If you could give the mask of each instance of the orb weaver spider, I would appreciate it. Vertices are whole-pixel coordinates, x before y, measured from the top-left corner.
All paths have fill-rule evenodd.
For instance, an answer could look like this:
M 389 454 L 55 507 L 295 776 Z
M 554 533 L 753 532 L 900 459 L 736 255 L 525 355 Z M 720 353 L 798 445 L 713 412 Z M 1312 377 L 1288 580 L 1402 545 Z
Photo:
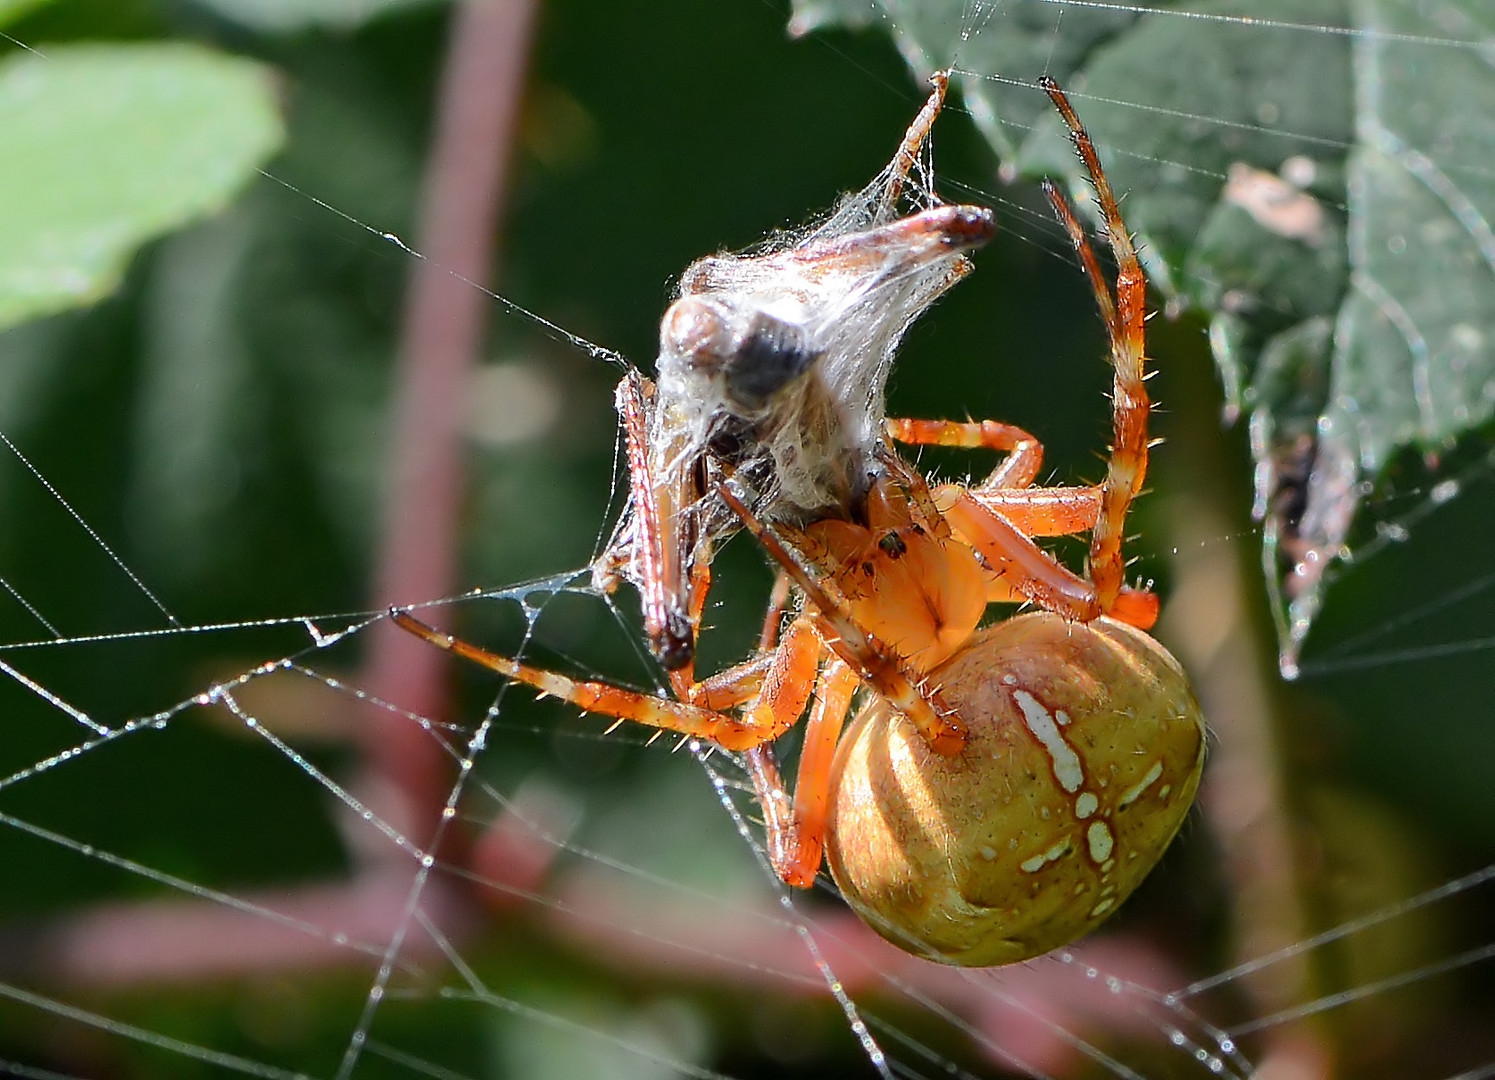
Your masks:
M 596 571 L 604 586 L 624 575 L 639 585 L 650 644 L 670 675 L 673 699 L 574 679 L 483 650 L 394 610 L 393 621 L 427 641 L 581 708 L 742 751 L 765 817 L 769 858 L 785 883 L 808 888 L 825 860 L 845 899 L 877 932 L 909 951 L 955 965 L 994 965 L 1028 959 L 1081 936 L 1103 921 L 1153 867 L 1187 814 L 1203 768 L 1204 721 L 1180 665 L 1145 632 L 1157 618 L 1158 598 L 1124 583 L 1123 527 L 1148 459 L 1143 272 L 1090 138 L 1060 88 L 1043 80 L 1097 192 L 1105 236 L 1118 268 L 1114 295 L 1074 212 L 1052 182 L 1044 187 L 1089 279 L 1111 346 L 1114 440 L 1104 481 L 1089 487 L 1037 487 L 1043 449 L 1027 431 L 1001 422 L 885 419 L 882 388 L 903 329 L 970 269 L 965 255 L 995 231 L 989 210 L 937 204 L 899 218 L 896 208 L 947 89 L 942 74 L 887 170 L 803 241 L 759 254 L 708 257 L 691 266 L 662 324 L 658 383 L 631 371 L 617 389 L 630 467 L 630 509 Z M 694 647 L 715 545 L 737 528 L 750 532 L 781 571 L 757 656 L 701 681 L 694 677 Z M 931 486 L 892 443 L 990 449 L 1007 455 L 983 482 Z M 809 711 L 793 795 L 780 778 L 771 743 Z M 1088 576 L 1070 572 L 1033 538 L 1089 533 Z M 991 602 L 1021 602 L 1043 609 L 982 626 Z M 847 719 L 859 690 L 865 701 L 848 729 Z

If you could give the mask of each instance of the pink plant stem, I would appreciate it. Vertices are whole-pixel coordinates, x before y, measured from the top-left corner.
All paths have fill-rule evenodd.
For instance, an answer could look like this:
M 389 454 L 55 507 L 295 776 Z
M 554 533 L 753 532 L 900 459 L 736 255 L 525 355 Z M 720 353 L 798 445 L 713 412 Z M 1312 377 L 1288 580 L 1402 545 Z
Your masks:
M 533 13 L 532 0 L 467 0 L 454 10 L 447 59 L 438 93 L 435 135 L 423 184 L 416 247 L 425 256 L 413 264 L 398 365 L 386 495 L 373 594 L 376 607 L 427 601 L 451 594 L 457 580 L 458 524 L 463 493 L 463 427 L 466 390 L 482 344 L 489 301 L 471 282 L 486 283 L 493 267 L 497 225 L 522 91 Z M 396 824 L 433 823 L 451 785 L 450 765 L 428 734 L 405 718 L 371 709 L 364 746 L 373 784 L 405 802 Z M 373 633 L 361 681 L 372 695 L 435 719 L 445 716 L 447 705 L 447 657 L 442 653 L 387 625 Z M 439 624 L 442 612 L 435 608 L 423 616 Z

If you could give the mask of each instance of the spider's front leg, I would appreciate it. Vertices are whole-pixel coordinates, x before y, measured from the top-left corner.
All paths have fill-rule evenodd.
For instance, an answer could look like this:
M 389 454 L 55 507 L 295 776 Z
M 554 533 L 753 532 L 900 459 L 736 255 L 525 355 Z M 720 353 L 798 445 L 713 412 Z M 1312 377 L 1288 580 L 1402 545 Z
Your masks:
M 931 419 L 889 418 L 884 422 L 889 437 L 906 445 L 952 447 L 964 449 L 984 449 L 1008 454 L 980 486 L 987 489 L 1019 489 L 1028 487 L 1038 475 L 1043 461 L 1043 447 L 1036 437 L 1018 426 L 994 420 L 964 421 Z
M 641 693 L 600 681 L 578 680 L 486 650 L 421 622 L 407 611 L 394 609 L 389 613 L 394 624 L 435 646 L 587 711 L 709 741 L 728 750 L 749 750 L 778 737 L 798 720 L 807 703 L 821 652 L 820 643 L 808 625 L 796 632 L 792 627 L 773 654 L 729 670 L 690 688 L 690 700 L 678 700 Z M 730 711 L 745 706 L 739 714 Z
M 897 418 L 886 421 L 888 435 L 896 441 L 915 446 L 938 446 L 1006 452 L 1006 456 L 979 485 L 966 490 L 982 505 L 998 513 L 1028 536 L 1067 536 L 1094 528 L 1099 513 L 1101 492 L 1095 487 L 1032 487 L 1044 460 L 1042 446 L 1037 438 L 1018 426 L 995 420 L 963 421 Z
M 1158 596 L 1145 590 L 1122 586 L 1108 600 L 1096 582 L 1076 575 L 1039 546 L 1003 514 L 986 506 L 971 492 L 957 485 L 946 485 L 935 492 L 942 512 L 955 531 L 984 559 L 1000 581 L 1010 588 L 1014 599 L 1027 599 L 1074 622 L 1090 622 L 1104 614 L 1142 629 L 1151 629 L 1159 615 Z
M 1145 320 L 1146 280 L 1138 255 L 1092 141 L 1064 93 L 1052 79 L 1044 75 L 1039 84 L 1052 100 L 1069 130 L 1073 146 L 1093 184 L 1101 214 L 1102 232 L 1117 266 L 1114 298 L 1072 207 L 1051 181 L 1043 186 L 1057 216 L 1067 231 L 1089 282 L 1106 329 L 1113 372 L 1113 438 L 1106 477 L 1100 487 L 1100 506 L 1090 545 L 1090 573 L 1102 611 L 1110 611 L 1123 591 L 1125 563 L 1121 550 L 1126 515 L 1145 479 L 1150 445 L 1147 425 L 1152 404 L 1146 391 Z

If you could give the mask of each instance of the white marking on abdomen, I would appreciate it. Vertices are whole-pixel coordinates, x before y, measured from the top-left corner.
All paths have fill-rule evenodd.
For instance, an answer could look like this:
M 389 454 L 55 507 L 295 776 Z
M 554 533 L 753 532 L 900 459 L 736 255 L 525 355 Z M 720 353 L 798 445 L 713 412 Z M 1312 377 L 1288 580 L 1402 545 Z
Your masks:
M 1067 855 L 1073 849 L 1070 841 L 1066 838 L 1053 846 L 1047 851 L 1039 855 L 1031 857 L 1020 864 L 1020 869 L 1028 873 L 1035 873 L 1048 863 L 1053 862 Z
M 1161 777 L 1163 770 L 1162 761 L 1155 761 L 1151 767 L 1141 780 L 1124 793 L 1118 803 L 1118 808 L 1123 808 L 1129 805 L 1142 795 L 1144 791 Z
M 1084 777 L 1082 764 L 1077 754 L 1061 735 L 1054 718 L 1034 696 L 1024 690 L 1014 690 L 1012 695 L 1022 711 L 1025 724 L 1051 758 L 1056 778 L 1065 791 L 1072 794 L 1082 786 Z
M 1089 826 L 1087 833 L 1087 839 L 1091 860 L 1100 865 L 1110 858 L 1114 845 L 1114 839 L 1108 826 L 1102 821 L 1097 821 Z

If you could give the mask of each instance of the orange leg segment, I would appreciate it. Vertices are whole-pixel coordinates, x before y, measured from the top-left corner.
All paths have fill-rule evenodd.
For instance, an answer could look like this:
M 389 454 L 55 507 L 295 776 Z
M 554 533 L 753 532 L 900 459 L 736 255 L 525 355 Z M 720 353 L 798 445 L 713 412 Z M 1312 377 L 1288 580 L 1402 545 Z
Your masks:
M 1101 487 L 1101 510 L 1091 535 L 1090 574 L 1103 610 L 1110 609 L 1122 591 L 1125 565 L 1121 552 L 1125 517 L 1133 498 L 1140 491 L 1146 472 L 1149 446 L 1147 428 L 1150 403 L 1145 387 L 1145 276 L 1091 139 L 1065 95 L 1053 80 L 1044 76 L 1039 85 L 1048 94 L 1069 129 L 1074 146 L 1094 186 L 1101 210 L 1104 235 L 1118 267 L 1114 301 L 1084 232 L 1067 201 L 1052 183 L 1045 183 L 1045 191 L 1078 254 L 1106 326 L 1113 368 L 1113 440 L 1107 476 Z
M 1159 604 L 1156 595 L 1140 590 L 1122 588 L 1108 605 L 1099 595 L 1096 585 L 1064 568 L 1001 514 L 979 503 L 971 493 L 955 489 L 959 494 L 944 515 L 959 535 L 985 559 L 994 572 L 1008 581 L 1015 592 L 1049 610 L 1076 621 L 1089 622 L 1104 614 L 1146 630 L 1156 622 Z
M 587 711 L 711 741 L 729 750 L 748 750 L 778 736 L 798 719 L 799 712 L 784 715 L 793 704 L 793 695 L 778 697 L 765 692 L 753 708 L 740 717 L 695 704 L 649 695 L 594 681 L 580 681 L 496 654 L 428 626 L 404 611 L 391 610 L 391 618 L 397 626 L 442 649 Z M 803 709 L 808 691 L 798 694 L 799 711 Z M 813 665 L 804 685 L 813 683 Z
M 782 570 L 776 577 L 769 601 L 760 635 L 759 652 L 767 652 L 776 646 L 781 628 L 783 615 L 790 599 L 793 582 Z
M 805 709 L 825 647 L 807 620 L 800 618 L 790 624 L 777 648 L 763 660 L 752 660 L 714 676 L 690 689 L 684 700 L 692 704 L 719 711 L 752 702 L 743 719 L 760 731 L 765 740 L 776 738 L 796 722 Z
M 814 706 L 808 721 L 791 805 L 770 747 L 766 745 L 748 753 L 748 767 L 767 821 L 767 845 L 771 863 L 782 880 L 794 887 L 807 888 L 813 885 L 822 860 L 829 809 L 831 768 L 836 749 L 859 679 L 845 663 L 835 659 L 822 670 L 816 690 Z
M 934 491 L 937 504 L 942 508 L 952 505 L 962 493 L 992 512 L 1000 515 L 1028 536 L 1068 536 L 1094 529 L 1100 510 L 1100 489 L 1095 487 L 1011 488 L 990 489 L 983 487 L 966 489 L 953 485 L 943 485 Z
M 980 486 L 984 489 L 1025 487 L 1032 483 L 1041 469 L 1043 453 L 1041 444 L 1036 437 L 1019 427 L 994 420 L 966 421 L 889 418 L 885 427 L 892 439 L 911 445 L 934 445 L 1010 452 L 1008 456 Z
M 391 619 L 401 628 L 442 649 L 588 711 L 712 741 L 727 749 L 746 751 L 749 769 L 768 824 L 768 846 L 774 870 L 791 886 L 812 886 L 822 859 L 830 793 L 830 775 L 835 749 L 860 678 L 857 673 L 842 660 L 832 660 L 816 673 L 826 648 L 808 618 L 800 617 L 788 626 L 778 647 L 770 655 L 739 665 L 692 688 L 690 702 L 656 697 L 597 682 L 578 681 L 485 650 L 433 628 L 404 611 L 391 610 Z M 814 687 L 814 705 L 807 726 L 793 798 L 783 786 L 770 744 L 800 717 Z M 741 718 L 722 711 L 752 702 Z
M 695 640 L 710 587 L 711 579 L 710 565 L 708 559 L 695 559 L 690 567 L 688 605 L 688 615 L 690 634 L 690 651 L 682 664 L 667 673 L 672 687 L 682 700 L 691 700 L 689 691 L 697 684 L 695 676 Z

